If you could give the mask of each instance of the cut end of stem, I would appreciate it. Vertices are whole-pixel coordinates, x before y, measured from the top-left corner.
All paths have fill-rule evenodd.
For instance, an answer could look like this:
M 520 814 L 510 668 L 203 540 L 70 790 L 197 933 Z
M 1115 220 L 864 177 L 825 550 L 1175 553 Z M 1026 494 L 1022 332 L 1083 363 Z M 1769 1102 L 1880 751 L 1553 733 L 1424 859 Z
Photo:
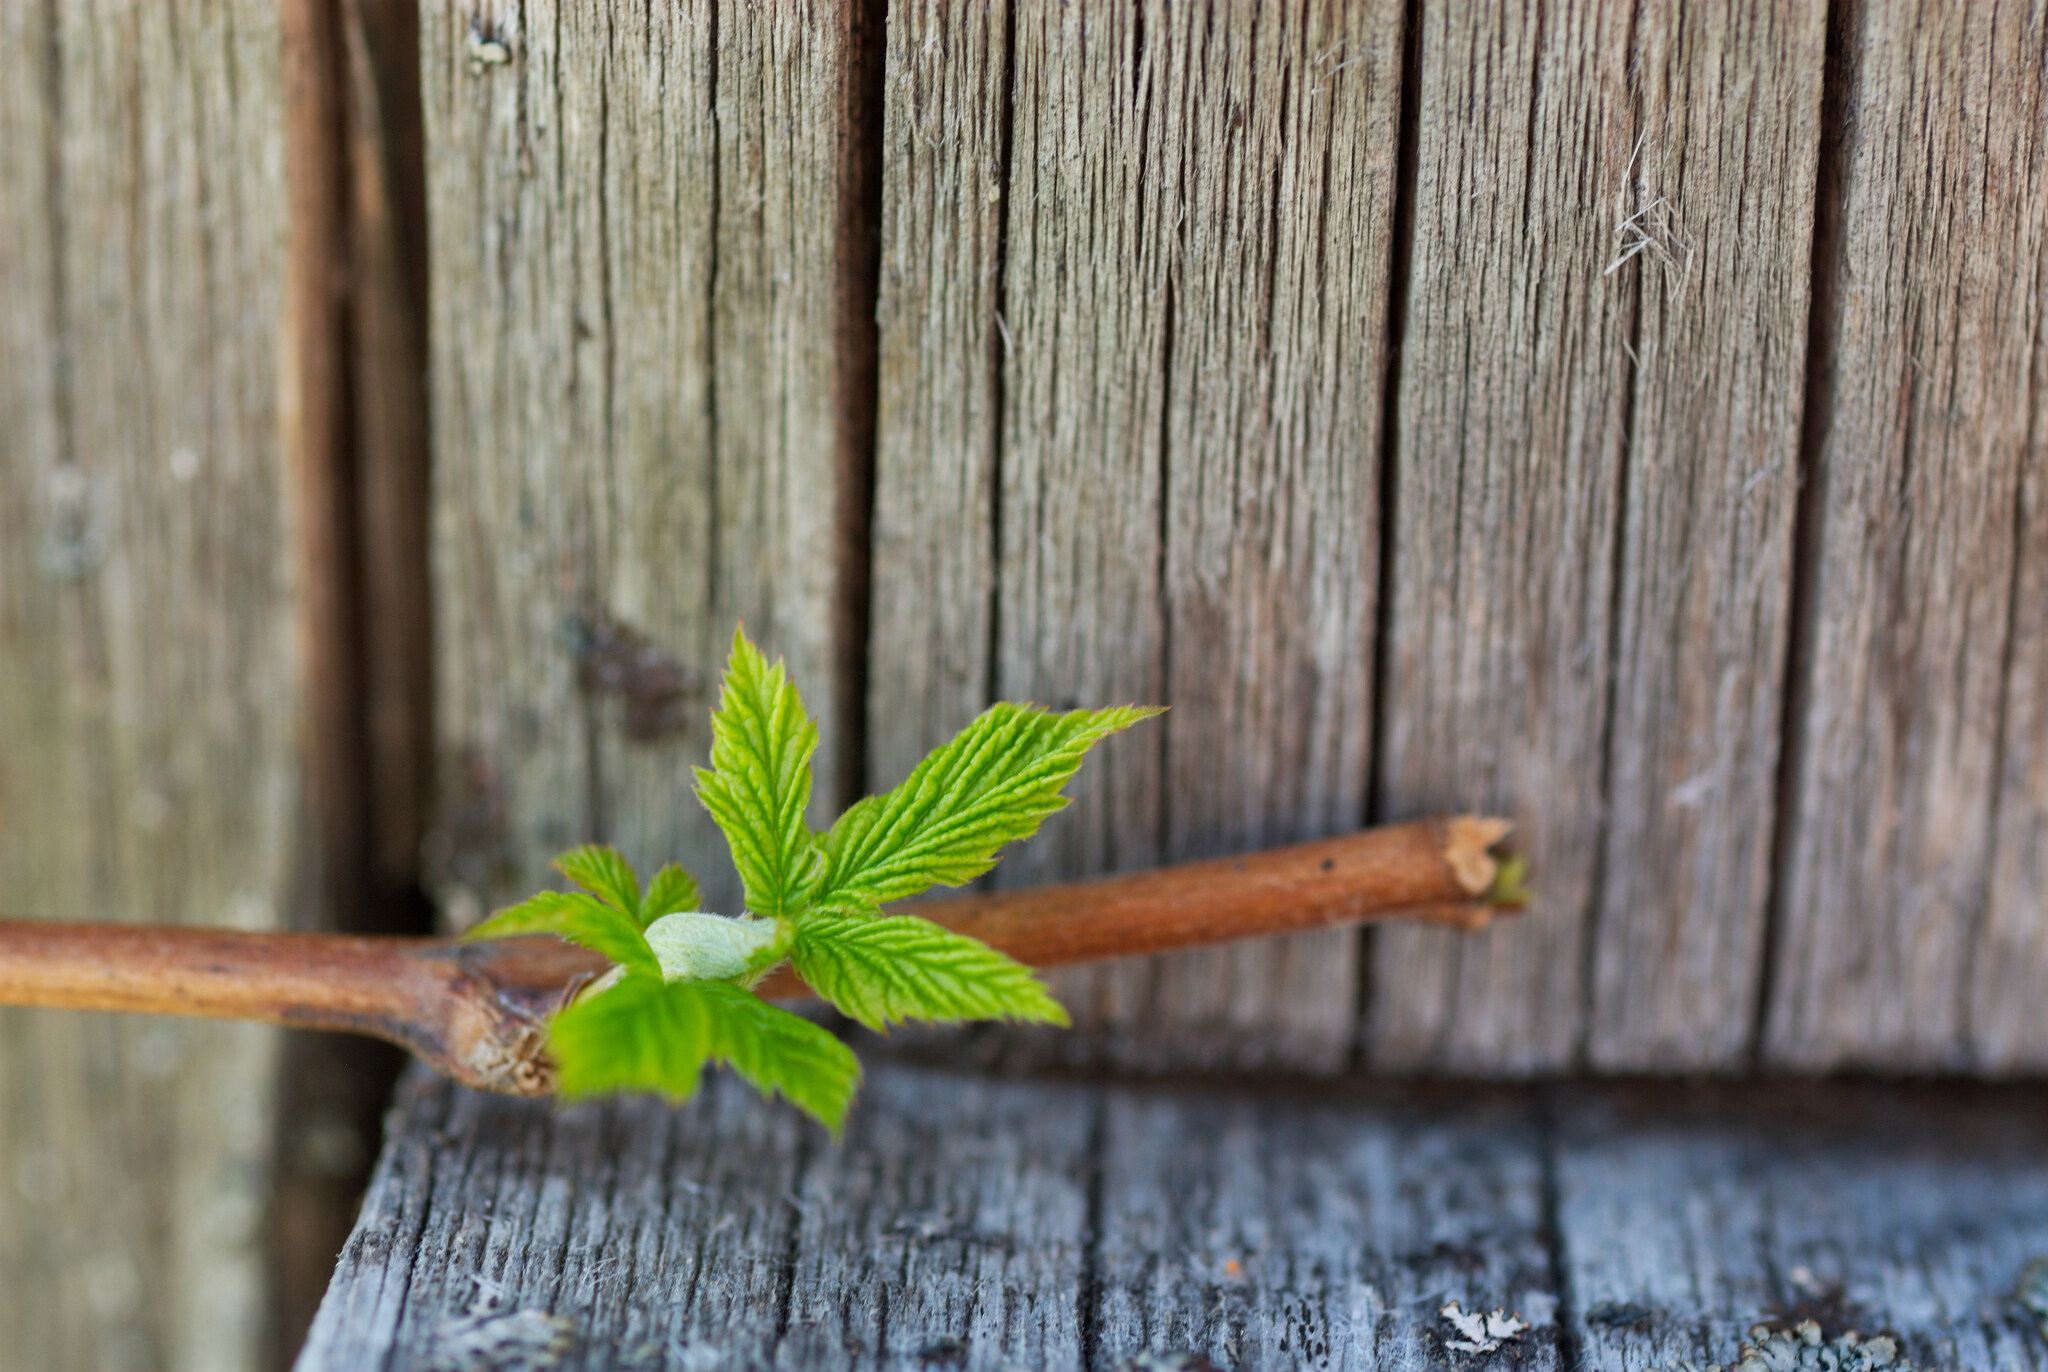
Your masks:
M 1511 821 L 1495 817 L 1461 815 L 1445 820 L 1442 856 L 1455 881 L 1467 895 L 1476 898 L 1488 898 L 1500 874 L 1502 862 L 1492 851 L 1513 832 Z

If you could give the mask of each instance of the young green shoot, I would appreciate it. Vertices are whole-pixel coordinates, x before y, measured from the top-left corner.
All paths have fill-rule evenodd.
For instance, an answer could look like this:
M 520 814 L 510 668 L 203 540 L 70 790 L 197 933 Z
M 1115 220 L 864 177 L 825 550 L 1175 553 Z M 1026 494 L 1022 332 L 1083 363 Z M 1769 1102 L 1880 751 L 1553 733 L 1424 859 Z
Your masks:
M 652 1092 L 680 1100 L 693 1094 L 707 1066 L 727 1066 L 766 1095 L 780 1094 L 838 1135 L 861 1077 L 858 1059 L 839 1039 L 815 1023 L 760 1000 L 750 989 L 785 960 L 816 994 L 871 1030 L 897 1023 L 997 1019 L 1066 1025 L 1069 1017 L 1029 968 L 981 942 L 910 914 L 885 914 L 882 907 L 938 885 L 959 886 L 989 871 L 1005 844 L 1028 836 L 1068 801 L 1061 791 L 1094 743 L 1160 711 L 1142 706 L 1060 713 L 1000 702 L 923 760 L 900 786 L 856 803 L 822 834 L 806 822 L 818 733 L 786 671 L 738 632 L 713 716 L 711 767 L 696 770 L 696 793 L 723 833 L 744 889 L 745 912 L 735 916 L 701 912 L 697 883 L 679 865 L 663 866 L 642 889 L 633 868 L 612 848 L 590 844 L 563 854 L 554 865 L 578 890 L 540 892 L 469 930 L 470 939 L 549 933 L 604 956 L 614 968 L 550 1022 L 548 1048 L 565 1099 L 615 1092 Z

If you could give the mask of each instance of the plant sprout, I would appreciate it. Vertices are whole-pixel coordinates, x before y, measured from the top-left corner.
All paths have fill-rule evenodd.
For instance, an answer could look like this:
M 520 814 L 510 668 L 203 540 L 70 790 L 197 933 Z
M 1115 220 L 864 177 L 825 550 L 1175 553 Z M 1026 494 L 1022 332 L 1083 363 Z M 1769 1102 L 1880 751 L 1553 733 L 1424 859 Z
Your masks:
M 1003 844 L 1029 836 L 1068 800 L 1060 792 L 1092 744 L 1160 711 L 1137 706 L 1058 713 L 1012 703 L 997 703 L 925 759 L 894 790 L 859 801 L 821 834 L 806 824 L 818 732 L 780 660 L 772 665 L 743 632 L 736 633 L 713 723 L 712 766 L 696 772 L 696 792 L 727 840 L 743 885 L 746 910 L 734 917 L 701 911 L 697 882 L 676 863 L 660 867 L 643 891 L 633 867 L 613 848 L 590 844 L 561 855 L 555 865 L 579 890 L 541 892 L 475 926 L 470 939 L 551 933 L 610 959 L 614 968 L 550 1022 L 548 1046 L 564 1098 L 640 1090 L 683 1100 L 695 1092 L 706 1064 L 728 1066 L 765 1094 L 779 1094 L 838 1134 L 862 1069 L 852 1051 L 826 1029 L 757 998 L 750 989 L 785 960 L 814 992 L 871 1030 L 899 1022 L 999 1019 L 1067 1025 L 1069 1018 L 1031 969 L 979 941 L 910 914 L 885 914 L 882 907 L 937 885 L 959 886 L 991 869 Z

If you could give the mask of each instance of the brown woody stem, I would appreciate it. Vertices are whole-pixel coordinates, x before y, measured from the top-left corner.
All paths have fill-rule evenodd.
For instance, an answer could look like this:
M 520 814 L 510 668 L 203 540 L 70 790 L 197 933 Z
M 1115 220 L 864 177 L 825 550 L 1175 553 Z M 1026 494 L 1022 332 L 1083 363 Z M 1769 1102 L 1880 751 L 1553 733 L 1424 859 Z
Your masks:
M 544 1051 L 546 1019 L 610 966 L 605 958 L 550 938 L 456 941 L 166 927 L 0 921 L 0 1004 L 205 1016 L 370 1034 L 405 1046 L 442 1074 L 469 1085 L 521 1095 L 546 1094 L 553 1081 Z M 1034 967 L 1086 962 L 1391 917 L 1482 928 L 1497 910 L 1499 864 L 1490 851 L 1509 831 L 1505 821 L 1458 817 L 1416 821 L 1271 851 L 1070 885 L 920 903 L 914 913 L 980 939 Z M 802 996 L 806 988 L 785 968 L 756 988 L 766 999 Z
M 1506 821 L 1468 817 L 1414 821 L 1268 851 L 1073 884 L 921 902 L 905 910 L 971 936 L 1037 968 L 1114 959 L 1310 929 L 1392 918 L 1448 924 L 1468 931 L 1484 927 L 1500 908 L 1487 897 L 1501 864 L 1489 851 L 1510 832 Z M 795 974 L 784 967 L 756 988 L 767 999 L 805 994 Z

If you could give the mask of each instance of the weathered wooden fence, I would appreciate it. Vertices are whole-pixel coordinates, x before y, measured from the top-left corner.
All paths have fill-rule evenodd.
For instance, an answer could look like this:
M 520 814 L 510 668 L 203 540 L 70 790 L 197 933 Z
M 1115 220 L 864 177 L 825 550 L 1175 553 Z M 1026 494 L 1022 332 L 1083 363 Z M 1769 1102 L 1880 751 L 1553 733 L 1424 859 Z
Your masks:
M 417 884 L 460 919 L 540 882 L 554 850 L 589 837 L 692 862 L 727 908 L 736 889 L 688 782 L 707 745 L 705 692 L 736 619 L 788 659 L 821 718 L 820 806 L 887 783 L 990 700 L 1170 702 L 1174 712 L 1091 762 L 1072 810 L 998 876 L 1027 882 L 1283 842 L 1446 806 L 1502 806 L 1517 816 L 1541 894 L 1526 918 L 1475 939 L 1423 930 L 1320 934 L 1063 978 L 1084 1034 L 1022 1048 L 1141 1065 L 1498 1073 L 1862 1068 L 2013 1074 L 2048 1068 L 2048 74 L 2048 6 L 1903 0 L 1340 4 L 571 4 L 564 0 L 191 0 L 0 5 L 0 900 L 11 915 L 281 924 L 389 923 Z M 266 1246 L 296 1232 L 278 1177 L 349 1175 L 372 1140 L 261 1032 L 0 1014 L 0 1366 L 235 1367 L 256 1361 Z

